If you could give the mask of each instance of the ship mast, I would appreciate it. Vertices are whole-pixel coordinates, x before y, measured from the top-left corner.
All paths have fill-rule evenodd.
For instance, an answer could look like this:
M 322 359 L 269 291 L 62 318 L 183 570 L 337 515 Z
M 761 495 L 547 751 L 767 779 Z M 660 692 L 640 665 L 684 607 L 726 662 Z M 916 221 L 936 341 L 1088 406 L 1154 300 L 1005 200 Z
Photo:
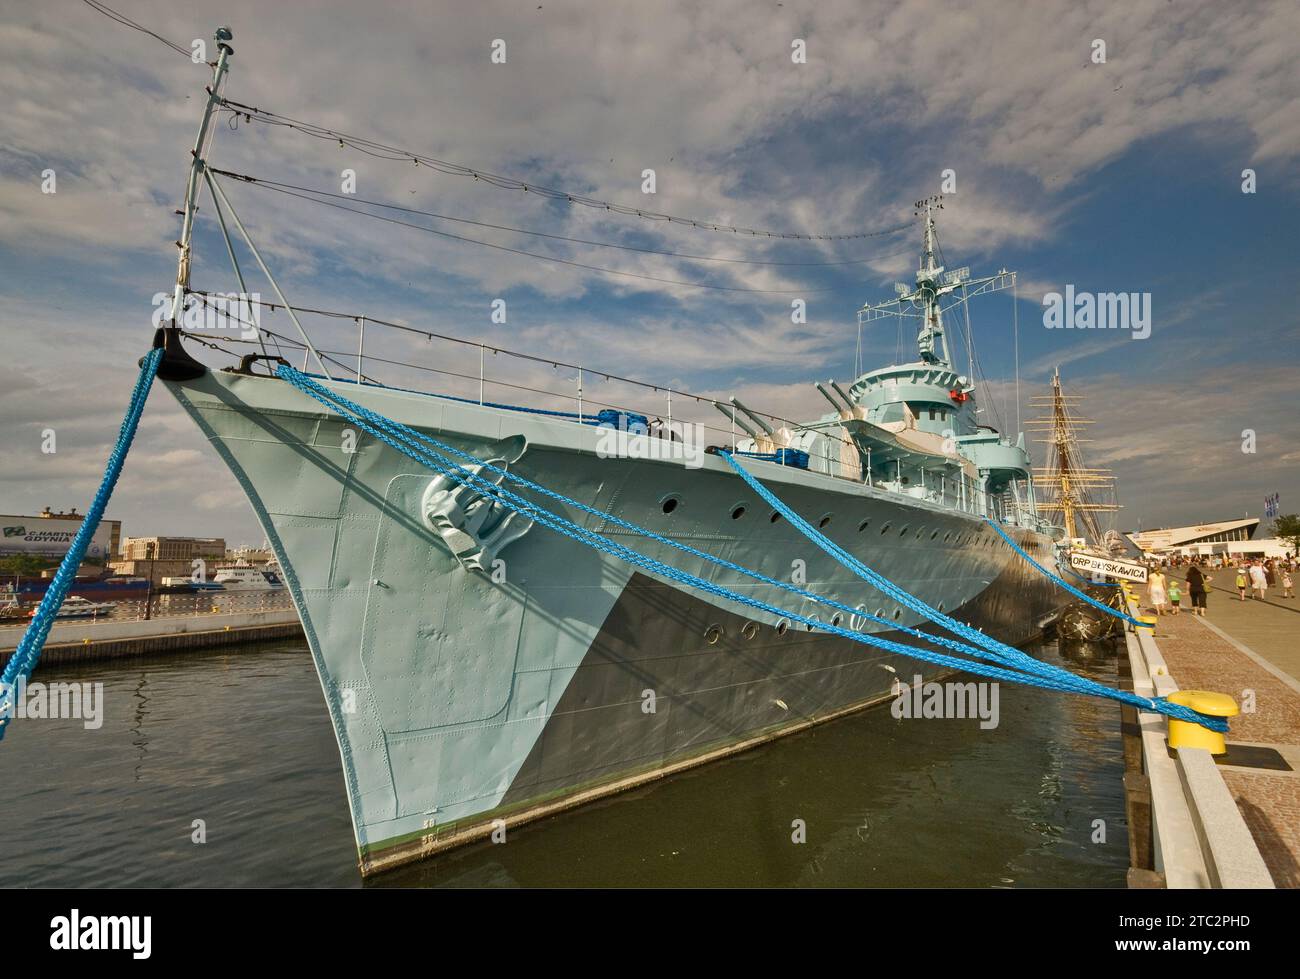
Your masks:
M 1093 492 L 1114 491 L 1114 478 L 1112 470 L 1086 467 L 1078 444 L 1091 440 L 1078 438 L 1078 426 L 1092 424 L 1092 420 L 1075 417 L 1072 412 L 1080 399 L 1063 393 L 1058 367 L 1053 374 L 1050 396 L 1039 396 L 1031 399 L 1031 405 L 1046 410 L 1047 415 L 1027 421 L 1030 429 L 1049 436 L 1035 441 L 1051 445 L 1052 459 L 1050 466 L 1035 468 L 1036 484 L 1048 491 L 1049 500 L 1039 504 L 1040 510 L 1060 511 L 1067 538 L 1072 540 L 1086 535 L 1096 546 L 1101 546 L 1103 536 L 1094 514 L 1101 512 L 1113 512 L 1120 509 L 1119 504 L 1094 502 Z
M 939 251 L 934 212 L 944 207 L 942 194 L 914 202 L 915 215 L 923 218 L 923 245 L 914 286 L 896 282 L 894 286 L 896 298 L 885 302 L 866 304 L 858 312 L 859 332 L 867 322 L 899 316 L 916 317 L 922 321 L 917 337 L 920 360 L 925 364 L 952 370 L 951 357 L 942 315 L 944 298 L 959 291 L 962 297 L 950 304 L 950 308 L 981 294 L 1013 288 L 1016 274 L 1003 269 L 993 275 L 972 279 L 969 266 L 947 271 L 938 258 Z
M 950 292 L 965 278 L 969 278 L 969 269 L 964 270 L 966 274 L 963 278 L 955 277 L 941 284 L 940 277 L 945 269 L 936 262 L 936 237 L 933 211 L 936 207 L 942 209 L 941 199 L 936 196 L 917 202 L 918 212 L 924 211 L 924 243 L 916 278 L 916 289 L 912 296 L 913 304 L 921 306 L 923 323 L 918 339 L 919 353 L 924 362 L 945 367 L 951 366 L 947 341 L 943 326 L 939 300 L 941 285 L 949 287 L 942 292 Z
M 201 178 L 204 174 L 206 147 L 212 129 L 211 123 L 215 109 L 221 99 L 220 90 L 227 73 L 229 58 L 234 53 L 231 45 L 232 33 L 228 27 L 220 27 L 214 34 L 218 50 L 218 57 L 213 67 L 213 80 L 207 91 L 208 96 L 193 152 L 186 188 L 181 235 L 176 244 L 179 250 L 177 277 L 170 314 L 172 327 L 179 325 L 179 318 L 184 311 L 184 303 L 190 279 L 192 232 L 198 205 Z

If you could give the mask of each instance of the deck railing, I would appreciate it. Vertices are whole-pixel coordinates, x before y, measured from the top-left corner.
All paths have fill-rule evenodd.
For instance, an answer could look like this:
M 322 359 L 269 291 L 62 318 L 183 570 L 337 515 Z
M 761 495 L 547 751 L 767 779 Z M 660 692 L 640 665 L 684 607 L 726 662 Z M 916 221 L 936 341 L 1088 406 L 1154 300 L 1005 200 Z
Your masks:
M 715 444 L 735 450 L 739 442 L 753 438 L 760 451 L 791 447 L 790 436 L 811 428 L 779 414 L 740 406 L 726 398 L 696 393 L 667 384 L 646 382 L 578 363 L 516 351 L 487 341 L 467 339 L 370 317 L 295 306 L 296 314 L 321 316 L 331 327 L 328 340 L 346 340 L 346 334 L 338 330 L 339 321 L 354 321 L 356 346 L 336 342 L 332 348 L 315 348 L 335 380 L 409 388 L 472 402 L 567 413 L 577 422 L 591 421 L 602 408 L 649 417 L 649 437 L 676 441 L 697 452 Z M 905 485 L 902 470 L 893 478 L 873 465 L 869 450 L 864 460 L 854 440 L 823 423 L 812 428 L 821 435 L 809 445 L 810 471 L 911 499 L 921 499 L 972 515 L 989 515 L 1019 526 L 1038 526 L 1041 522 L 1032 508 L 1019 503 L 1011 513 L 999 510 L 977 483 L 963 474 L 955 480 L 929 473 L 940 485 Z M 185 334 L 220 350 L 225 343 L 266 345 L 288 361 L 300 357 L 303 371 L 309 368 L 310 349 L 303 341 L 259 324 L 260 339 L 221 337 L 218 344 L 211 333 Z M 421 347 L 419 358 L 396 359 L 375 354 L 375 326 Z M 489 369 L 489 364 L 515 366 L 521 375 L 510 380 Z M 561 385 L 537 377 L 564 372 Z M 427 388 L 429 374 L 442 380 L 439 390 Z M 284 306 L 262 302 L 262 310 L 273 313 Z M 386 373 L 384 382 L 372 375 L 377 366 Z M 207 303 L 211 294 L 195 292 Z

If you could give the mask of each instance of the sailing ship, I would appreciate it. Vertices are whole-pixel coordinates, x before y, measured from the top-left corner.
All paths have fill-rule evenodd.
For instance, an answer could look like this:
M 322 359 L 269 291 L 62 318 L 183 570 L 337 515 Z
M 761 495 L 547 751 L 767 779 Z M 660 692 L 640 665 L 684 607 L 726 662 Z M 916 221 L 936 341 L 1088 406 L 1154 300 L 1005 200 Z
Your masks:
M 1027 421 L 1032 431 L 1047 437 L 1035 440 L 1049 446 L 1049 464 L 1035 470 L 1043 494 L 1038 506 L 1042 512 L 1060 516 L 1066 548 L 1061 561 L 1067 575 L 1073 575 L 1085 593 L 1122 612 L 1120 593 L 1104 574 L 1081 575 L 1069 568 L 1072 563 L 1081 567 L 1122 571 L 1125 563 L 1118 559 L 1124 548 L 1115 528 L 1104 528 L 1099 515 L 1117 512 L 1115 477 L 1110 469 L 1088 466 L 1083 458 L 1081 428 L 1094 422 L 1077 414 L 1082 398 L 1064 393 L 1058 367 L 1053 373 L 1049 395 L 1031 397 L 1030 405 L 1044 410 L 1043 416 Z M 1121 635 L 1122 621 L 1083 601 L 1066 604 L 1055 627 L 1060 638 L 1093 641 Z
M 501 506 L 496 496 L 422 467 L 382 439 L 368 437 L 262 365 L 279 357 L 255 354 L 215 370 L 191 356 L 179 317 L 189 293 L 190 237 L 200 180 L 210 187 L 218 218 L 234 211 L 206 163 L 209 124 L 231 53 L 229 32 L 222 29 L 215 74 L 189 173 L 172 318 L 154 336 L 164 355 L 157 374 L 235 475 L 270 544 L 303 625 L 339 746 L 362 874 L 372 874 L 883 701 L 901 676 L 933 678 L 944 670 L 902 654 L 862 645 L 816 627 L 826 607 L 796 599 L 800 621 L 733 603 L 667 574 L 645 571 Z M 849 385 L 817 384 L 833 410 L 803 424 L 758 412 L 735 400 L 716 403 L 736 432 L 728 446 L 763 483 L 838 545 L 937 609 L 1010 644 L 1030 640 L 1054 610 L 1053 586 L 1001 540 L 989 518 L 1038 561 L 1051 565 L 1060 532 L 1036 510 L 1032 464 L 1021 433 L 1008 438 L 979 420 L 976 384 L 953 365 L 944 306 L 1013 284 L 1010 271 L 978 279 L 939 262 L 934 198 L 919 202 L 920 258 L 913 283 L 897 285 L 895 298 L 860 310 L 860 325 L 888 315 L 913 316 L 918 326 L 916 359 L 860 373 Z M 636 543 L 665 567 L 683 564 L 672 543 L 689 543 L 780 580 L 798 568 L 807 589 L 858 609 L 860 615 L 825 617 L 830 625 L 917 644 L 903 629 L 929 625 L 918 612 L 883 596 L 822 551 L 703 446 L 645 431 L 646 412 L 555 412 L 383 385 L 367 376 L 335 377 L 303 331 L 304 356 L 316 357 L 319 383 L 365 409 L 587 505 L 556 508 L 594 534 L 617 542 L 632 523 L 658 535 Z M 788 592 L 695 560 L 693 570 L 769 605 L 790 605 Z M 611 431 L 628 452 L 608 452 Z

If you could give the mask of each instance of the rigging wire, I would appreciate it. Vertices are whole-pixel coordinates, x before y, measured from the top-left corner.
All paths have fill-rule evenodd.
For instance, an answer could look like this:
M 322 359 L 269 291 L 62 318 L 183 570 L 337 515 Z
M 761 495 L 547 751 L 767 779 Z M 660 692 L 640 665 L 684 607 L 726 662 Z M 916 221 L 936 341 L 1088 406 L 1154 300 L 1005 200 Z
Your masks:
M 747 228 L 696 218 L 691 218 L 656 212 L 552 188 L 439 159 L 251 106 L 226 98 L 221 98 L 223 108 L 243 117 L 245 121 L 289 128 L 313 137 L 347 146 L 373 157 L 383 159 L 409 161 L 448 175 L 467 176 L 499 188 L 534 193 L 546 198 L 649 220 L 678 224 L 702 230 L 776 239 L 822 241 L 861 240 L 890 234 L 911 226 L 909 222 L 871 231 L 852 234 L 804 234 Z
M 730 258 L 674 252 L 638 246 L 575 237 L 496 224 L 373 200 L 242 174 L 209 166 L 211 172 L 249 183 L 265 185 L 269 188 L 296 191 L 332 199 L 346 201 L 478 227 L 585 245 L 610 248 L 687 260 L 747 265 L 798 267 L 836 267 L 865 264 L 898 257 L 911 252 L 912 248 L 887 255 L 828 262 L 799 262 Z
M 977 350 L 972 342 L 971 348 L 974 366 L 972 372 L 972 382 L 978 377 L 981 386 L 988 387 L 988 377 L 982 366 Z M 989 398 L 989 406 L 996 424 L 996 429 L 1001 433 L 1004 429 L 1002 414 L 998 408 L 997 399 Z M 970 321 L 970 305 L 968 301 L 962 303 L 965 321 L 965 325 L 968 338 L 973 337 L 973 333 Z
M 762 289 L 680 280 L 626 270 L 612 269 L 468 237 L 373 213 L 365 210 L 283 189 L 267 183 L 254 182 L 250 185 L 323 206 L 329 207 L 464 243 L 470 243 L 517 255 L 577 268 L 602 274 L 626 277 L 676 286 L 746 294 L 791 295 L 817 294 L 836 291 L 837 287 L 809 288 Z M 238 175 L 226 174 L 242 180 Z
M 150 36 L 192 61 L 192 52 L 188 49 L 145 27 L 106 5 L 98 0 L 82 0 L 88 6 L 117 23 Z M 209 66 L 213 66 L 214 62 L 208 62 Z
M 1022 422 L 1021 417 L 1020 368 L 1018 318 L 1018 283 L 1013 277 L 1013 326 L 1014 348 L 1015 381 L 1016 415 L 1016 426 L 1017 436 L 1021 433 Z

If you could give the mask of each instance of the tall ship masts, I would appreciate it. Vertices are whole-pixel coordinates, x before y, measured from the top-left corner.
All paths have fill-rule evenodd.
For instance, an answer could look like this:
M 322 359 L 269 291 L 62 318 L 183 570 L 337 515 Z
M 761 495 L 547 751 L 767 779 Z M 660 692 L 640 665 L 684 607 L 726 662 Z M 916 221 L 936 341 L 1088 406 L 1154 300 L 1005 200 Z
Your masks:
M 1115 512 L 1121 508 L 1113 499 L 1115 480 L 1112 470 L 1086 466 L 1080 444 L 1089 440 L 1079 436 L 1080 427 L 1093 424 L 1092 420 L 1076 416 L 1075 411 L 1082 399 L 1064 393 L 1058 367 L 1053 373 L 1050 395 L 1031 398 L 1031 405 L 1044 410 L 1046 414 L 1028 421 L 1031 430 L 1046 436 L 1036 441 L 1049 446 L 1050 460 L 1049 465 L 1036 469 L 1040 489 L 1045 490 L 1046 498 L 1039 504 L 1042 511 L 1060 514 L 1067 539 L 1072 542 L 1082 540 L 1096 549 L 1108 546 L 1109 530 L 1103 531 L 1096 514 Z

